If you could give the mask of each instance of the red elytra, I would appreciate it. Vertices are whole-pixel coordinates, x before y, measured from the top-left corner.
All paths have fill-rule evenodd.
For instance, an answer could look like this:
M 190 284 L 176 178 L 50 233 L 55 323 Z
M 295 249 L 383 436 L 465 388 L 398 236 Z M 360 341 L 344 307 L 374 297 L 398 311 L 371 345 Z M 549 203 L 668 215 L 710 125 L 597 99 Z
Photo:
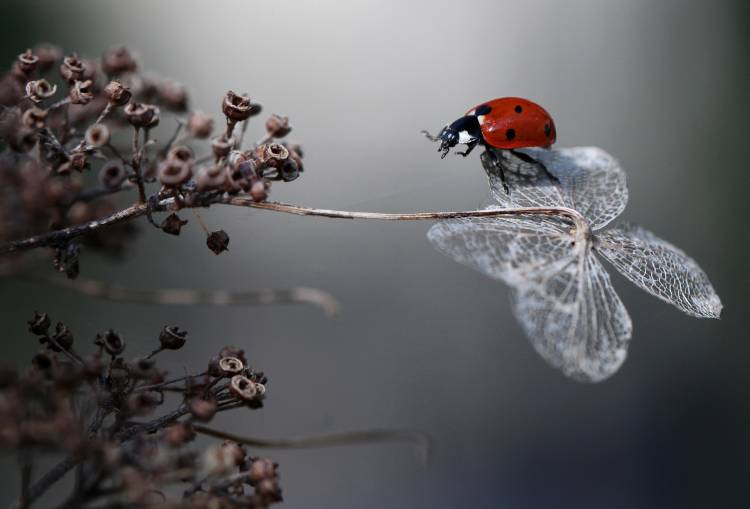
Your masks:
M 476 115 L 479 122 L 482 136 L 487 144 L 497 149 L 511 149 L 527 147 L 548 147 L 556 141 L 556 131 L 554 122 L 549 113 L 539 105 L 529 100 L 517 97 L 502 97 L 483 103 L 468 111 L 465 115 Z

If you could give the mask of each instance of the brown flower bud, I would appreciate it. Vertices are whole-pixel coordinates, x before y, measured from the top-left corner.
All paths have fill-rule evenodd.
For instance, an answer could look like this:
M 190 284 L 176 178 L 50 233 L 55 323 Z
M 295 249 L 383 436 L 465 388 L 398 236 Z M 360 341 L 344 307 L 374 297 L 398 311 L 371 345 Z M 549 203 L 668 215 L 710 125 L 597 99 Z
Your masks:
M 225 346 L 219 351 L 218 358 L 231 357 L 235 357 L 241 361 L 245 366 L 247 363 L 247 359 L 244 350 L 235 346 Z
M 16 61 L 20 70 L 27 75 L 31 74 L 36 68 L 40 59 L 33 53 L 31 49 L 27 49 L 24 53 L 19 54 Z
M 196 178 L 197 190 L 200 191 L 219 189 L 224 186 L 226 178 L 225 167 L 217 164 L 208 167 L 204 167 L 200 169 Z
M 263 166 L 277 167 L 286 160 L 289 158 L 289 151 L 283 145 L 276 143 L 269 143 L 267 144 L 263 144 L 257 147 L 254 154 L 257 161 Z
M 151 391 L 139 391 L 131 393 L 127 400 L 127 408 L 130 413 L 137 416 L 143 416 L 148 414 L 154 410 L 161 402 L 161 398 L 158 393 Z
M 266 129 L 269 135 L 275 138 L 282 138 L 291 132 L 292 128 L 289 124 L 288 117 L 275 114 L 273 114 L 266 120 Z
M 98 334 L 94 343 L 98 346 L 102 347 L 113 357 L 121 354 L 125 349 L 125 341 L 118 333 L 111 329 L 102 334 Z
M 236 94 L 232 91 L 228 91 L 223 100 L 222 106 L 222 110 L 228 121 L 233 123 L 243 121 L 254 115 L 258 114 L 261 110 L 260 105 L 253 104 L 247 94 L 239 95 Z
M 57 86 L 49 83 L 46 79 L 39 79 L 41 80 L 30 81 L 27 83 L 25 88 L 26 94 L 34 103 L 39 104 L 44 100 L 53 96 L 56 92 Z
M 101 62 L 103 72 L 109 76 L 113 76 L 125 73 L 137 71 L 136 70 L 138 66 L 136 60 L 125 46 L 109 48 L 103 55 Z
M 191 414 L 197 421 L 206 422 L 210 421 L 214 416 L 218 410 L 218 406 L 216 401 L 197 398 L 190 401 L 190 410 Z
M 167 444 L 172 447 L 179 447 L 191 441 L 195 438 L 195 433 L 190 423 L 180 422 L 166 427 L 164 437 Z
M 261 178 L 262 179 L 256 179 L 252 184 L 249 193 L 252 198 L 254 202 L 261 202 L 265 201 L 268 197 L 268 191 L 271 183 L 266 180 Z
M 26 127 L 34 129 L 39 129 L 45 126 L 46 121 L 48 114 L 47 110 L 44 110 L 36 107 L 32 107 L 23 112 L 21 119 L 21 124 Z
M 98 177 L 100 184 L 107 189 L 118 189 L 127 178 L 127 173 L 119 161 L 115 160 L 109 160 L 100 169 Z
M 35 312 L 34 316 L 31 320 L 27 321 L 29 328 L 29 332 L 39 335 L 46 335 L 49 328 L 51 324 L 51 321 L 47 313 L 41 313 Z
M 224 230 L 219 230 L 210 233 L 207 238 L 206 242 L 207 246 L 214 254 L 218 255 L 222 252 L 228 250 L 229 238 L 228 234 Z
M 60 73 L 63 79 L 72 85 L 76 81 L 80 81 L 83 77 L 85 69 L 84 63 L 80 60 L 76 54 L 73 54 L 64 58 L 60 68 Z
M 166 233 L 176 236 L 180 234 L 181 228 L 189 222 L 186 220 L 182 220 L 177 214 L 173 213 L 164 219 L 160 225 L 160 228 Z
M 192 176 L 192 166 L 190 162 L 184 162 L 178 159 L 167 159 L 160 164 L 158 170 L 158 179 L 165 187 L 178 187 L 187 182 Z
M 89 103 L 94 97 L 92 89 L 93 83 L 90 79 L 85 81 L 76 81 L 70 90 L 69 97 L 71 104 L 85 105 Z
M 230 390 L 238 397 L 246 401 L 254 401 L 258 396 L 258 392 L 256 388 L 256 384 L 246 377 L 242 375 L 234 375 L 230 381 Z
M 110 137 L 110 133 L 109 129 L 106 125 L 99 123 L 94 123 L 85 131 L 85 140 L 88 145 L 93 147 L 100 148 L 108 144 Z
M 212 133 L 214 126 L 214 119 L 204 113 L 199 111 L 194 111 L 189 117 L 187 123 L 187 130 L 194 138 L 204 139 L 208 138 Z
M 244 364 L 239 358 L 231 356 L 220 357 L 218 365 L 220 373 L 225 376 L 229 376 L 237 374 L 242 372 L 244 368 Z
M 167 154 L 166 159 L 170 159 L 179 161 L 185 163 L 191 163 L 194 159 L 194 155 L 193 150 L 189 147 L 185 145 L 176 145 L 171 148 Z
M 272 479 L 277 477 L 277 470 L 278 464 L 267 458 L 255 458 L 251 464 L 248 473 L 248 477 L 251 485 L 255 485 L 265 479 Z
M 159 121 L 159 116 L 160 112 L 158 108 L 152 105 L 137 103 L 130 103 L 125 106 L 123 111 L 129 123 L 137 128 L 155 127 Z
M 180 331 L 177 326 L 165 326 L 160 333 L 159 337 L 159 341 L 162 348 L 170 350 L 177 350 L 183 347 L 186 342 L 187 331 Z
M 265 479 L 259 482 L 255 488 L 255 494 L 265 503 L 262 505 L 267 505 L 274 502 L 278 502 L 282 501 L 282 492 L 277 478 Z
M 110 81 L 104 89 L 104 93 L 109 103 L 114 106 L 122 106 L 128 103 L 132 96 L 130 89 L 118 81 Z
M 39 58 L 38 67 L 42 72 L 50 70 L 55 64 L 63 58 L 63 50 L 58 46 L 47 43 L 40 43 L 34 47 L 34 54 Z
M 231 151 L 233 147 L 235 142 L 234 138 L 230 138 L 228 141 L 224 136 L 220 136 L 213 139 L 211 144 L 213 153 L 217 159 L 228 156 Z
M 186 88 L 181 84 L 172 80 L 164 80 L 157 84 L 156 91 L 160 102 L 168 109 L 174 111 L 184 111 L 187 107 L 188 96 Z

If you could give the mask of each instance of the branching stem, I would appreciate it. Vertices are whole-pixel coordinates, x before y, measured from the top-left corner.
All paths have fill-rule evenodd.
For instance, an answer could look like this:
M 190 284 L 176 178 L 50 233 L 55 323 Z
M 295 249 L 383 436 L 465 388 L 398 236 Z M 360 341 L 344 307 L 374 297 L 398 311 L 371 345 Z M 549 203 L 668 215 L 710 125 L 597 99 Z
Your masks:
M 590 228 L 585 218 L 576 210 L 565 207 L 526 207 L 465 211 L 447 211 L 404 213 L 384 213 L 347 211 L 313 208 L 275 202 L 256 202 L 246 197 L 218 197 L 212 203 L 253 208 L 295 215 L 345 219 L 382 220 L 393 221 L 438 220 L 464 218 L 501 217 L 535 215 L 566 218 L 574 223 L 577 232 L 583 235 L 590 235 Z M 146 214 L 148 209 L 145 203 L 138 203 L 101 219 L 19 240 L 8 242 L 0 245 L 0 255 L 39 247 L 60 245 L 72 239 L 108 226 L 130 220 Z M 185 207 L 177 204 L 173 198 L 166 198 L 155 204 L 153 211 L 170 211 Z

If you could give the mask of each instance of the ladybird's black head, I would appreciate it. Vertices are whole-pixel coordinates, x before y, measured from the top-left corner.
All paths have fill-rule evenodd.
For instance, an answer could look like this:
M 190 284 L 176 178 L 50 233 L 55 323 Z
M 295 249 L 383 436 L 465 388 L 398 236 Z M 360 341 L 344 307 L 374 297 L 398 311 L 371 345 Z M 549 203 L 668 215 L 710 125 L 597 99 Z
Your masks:
M 445 126 L 440 132 L 437 137 L 441 141 L 438 151 L 442 153 L 440 158 L 445 158 L 450 149 L 454 147 L 459 141 L 459 132 L 454 129 L 450 126 Z
M 441 143 L 438 149 L 441 153 L 441 158 L 445 157 L 451 148 L 460 143 L 472 146 L 482 138 L 479 122 L 475 115 L 467 115 L 460 118 L 443 128 L 437 136 L 432 136 L 425 132 L 424 133 L 430 140 Z

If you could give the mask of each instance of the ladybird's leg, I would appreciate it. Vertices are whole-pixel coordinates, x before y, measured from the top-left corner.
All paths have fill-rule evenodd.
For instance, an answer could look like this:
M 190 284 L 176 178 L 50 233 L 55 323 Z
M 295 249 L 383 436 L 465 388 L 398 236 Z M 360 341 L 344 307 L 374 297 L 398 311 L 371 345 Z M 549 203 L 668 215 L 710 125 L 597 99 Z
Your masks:
M 493 166 L 497 169 L 497 173 L 499 174 L 503 187 L 507 195 L 510 195 L 509 187 L 508 187 L 505 174 L 503 165 L 502 163 L 493 149 L 487 146 L 486 150 L 493 162 Z
M 517 157 L 523 161 L 538 166 L 550 179 L 558 184 L 560 183 L 559 179 L 549 171 L 543 163 L 535 159 L 529 155 L 525 153 L 511 149 L 510 152 Z
M 456 152 L 455 151 L 456 155 L 460 155 L 464 157 L 468 156 L 473 149 L 477 146 L 478 143 L 479 142 L 475 141 L 467 144 L 467 149 L 463 152 Z

